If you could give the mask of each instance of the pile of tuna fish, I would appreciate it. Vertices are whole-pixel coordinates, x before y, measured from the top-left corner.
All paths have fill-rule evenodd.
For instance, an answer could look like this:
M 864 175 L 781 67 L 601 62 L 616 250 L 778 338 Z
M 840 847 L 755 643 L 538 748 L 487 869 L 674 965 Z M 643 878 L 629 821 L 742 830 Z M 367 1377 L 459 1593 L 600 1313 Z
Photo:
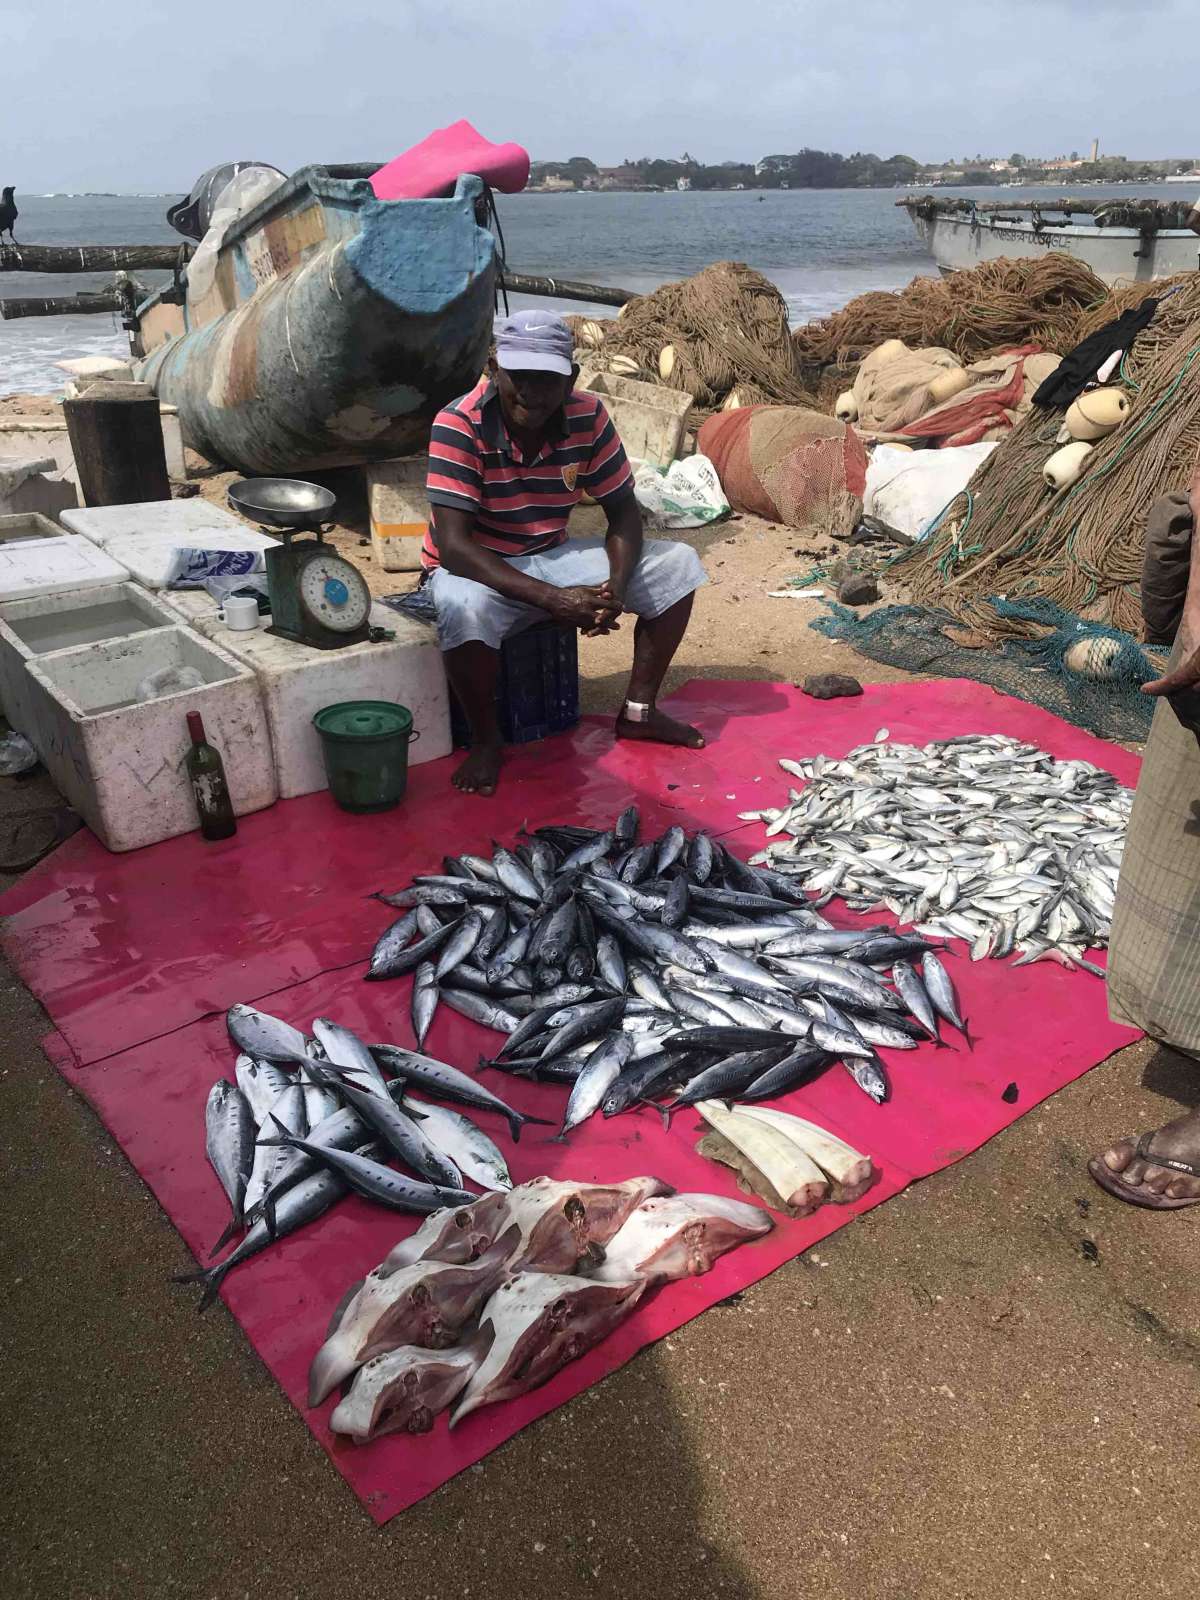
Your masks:
M 390 1209 L 423 1215 L 476 1199 L 466 1184 L 504 1193 L 513 1187 L 504 1155 L 490 1137 L 465 1114 L 435 1101 L 449 1101 L 504 1118 L 515 1141 L 524 1124 L 541 1120 L 519 1112 L 455 1067 L 392 1044 L 367 1045 L 350 1030 L 326 1018 L 315 1019 L 312 1038 L 282 1020 L 242 1004 L 228 1011 L 227 1027 L 238 1052 L 234 1083 L 222 1077 L 211 1087 L 206 1106 L 206 1151 L 229 1202 L 232 1220 L 212 1251 L 214 1255 L 239 1232 L 244 1235 L 225 1260 L 180 1278 L 206 1284 L 201 1309 L 211 1303 L 228 1272 L 281 1237 L 317 1219 L 351 1190 Z M 412 1177 L 387 1164 L 399 1158 Z
M 332 1429 L 363 1443 L 387 1431 L 428 1432 L 437 1414 L 457 1399 L 449 1424 L 453 1427 L 474 1410 L 531 1391 L 601 1341 L 657 1284 L 706 1272 L 718 1256 L 772 1228 L 768 1214 L 744 1202 L 705 1194 L 678 1194 L 652 1176 L 606 1185 L 540 1179 L 431 1217 L 346 1295 L 310 1370 L 309 1403 L 315 1407 L 349 1379 L 354 1379 L 330 1417 Z
M 1132 794 L 1111 774 L 1082 760 L 1059 761 L 1035 746 L 1001 735 L 963 735 L 918 747 L 889 742 L 886 728 L 842 759 L 780 760 L 780 767 L 806 783 L 780 808 L 740 813 L 744 820 L 763 820 L 769 836 L 786 835 L 751 860 L 825 901 L 837 895 L 859 913 L 886 909 L 927 937 L 966 939 L 974 959 L 1020 954 L 1016 965 L 1048 958 L 1104 976 L 1084 951 L 1107 945 Z
M 412 1006 L 415 1035 L 422 1043 L 440 1003 L 508 1036 L 498 1051 L 479 1066 L 570 1087 L 560 1138 L 598 1111 L 609 1117 L 661 1099 L 663 1115 L 710 1098 L 756 1101 L 781 1096 L 837 1063 L 877 1102 L 887 1099 L 890 1081 L 878 1048 L 906 1051 L 937 1037 L 941 1020 L 966 1033 L 950 978 L 929 937 L 880 929 L 837 930 L 810 905 L 799 883 L 775 870 L 747 865 L 701 831 L 690 839 L 678 825 L 652 841 L 638 842 L 639 814 L 632 806 L 608 830 L 552 825 L 527 836 L 511 850 L 497 844 L 491 856 L 447 857 L 442 873 L 419 876 L 404 890 L 378 897 L 406 913 L 378 939 L 366 977 L 376 981 L 415 973 Z

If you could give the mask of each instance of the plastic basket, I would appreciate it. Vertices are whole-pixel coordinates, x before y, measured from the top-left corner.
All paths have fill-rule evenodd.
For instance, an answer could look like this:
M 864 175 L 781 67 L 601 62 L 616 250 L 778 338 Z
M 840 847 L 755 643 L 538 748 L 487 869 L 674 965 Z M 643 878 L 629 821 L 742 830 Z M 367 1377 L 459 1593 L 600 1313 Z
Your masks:
M 497 691 L 497 706 L 501 735 L 507 744 L 522 744 L 573 728 L 579 720 L 578 636 L 576 630 L 545 621 L 509 637 L 502 646 Z M 452 735 L 456 746 L 466 746 L 470 742 L 468 722 L 455 696 L 451 695 Z

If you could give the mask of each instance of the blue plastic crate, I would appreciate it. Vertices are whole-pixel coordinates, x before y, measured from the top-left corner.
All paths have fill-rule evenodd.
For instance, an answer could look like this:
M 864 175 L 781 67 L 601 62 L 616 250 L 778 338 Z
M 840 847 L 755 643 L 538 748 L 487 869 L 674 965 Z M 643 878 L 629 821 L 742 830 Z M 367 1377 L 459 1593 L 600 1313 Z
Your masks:
M 502 646 L 497 691 L 497 703 L 501 733 L 506 744 L 522 744 L 568 730 L 579 722 L 578 631 L 547 621 L 510 636 Z M 468 723 L 453 691 L 450 697 L 452 735 L 456 747 L 470 744 Z

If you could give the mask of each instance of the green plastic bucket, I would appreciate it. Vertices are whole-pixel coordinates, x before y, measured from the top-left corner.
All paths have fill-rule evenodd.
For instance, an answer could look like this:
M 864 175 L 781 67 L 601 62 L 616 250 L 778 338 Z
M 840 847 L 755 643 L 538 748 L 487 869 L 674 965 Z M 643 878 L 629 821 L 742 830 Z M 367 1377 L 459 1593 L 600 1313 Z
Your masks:
M 409 743 L 420 736 L 412 727 L 412 714 L 406 707 L 390 702 L 367 700 L 338 703 L 321 709 L 312 719 L 321 739 L 329 790 L 339 806 L 351 812 L 366 813 L 387 810 L 399 804 L 407 788 Z

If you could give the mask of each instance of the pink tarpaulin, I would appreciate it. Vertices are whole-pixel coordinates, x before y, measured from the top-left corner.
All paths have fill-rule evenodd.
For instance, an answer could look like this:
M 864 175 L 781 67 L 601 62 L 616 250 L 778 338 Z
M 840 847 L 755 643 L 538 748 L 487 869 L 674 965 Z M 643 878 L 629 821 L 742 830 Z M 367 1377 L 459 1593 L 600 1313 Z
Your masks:
M 3 900 L 5 947 L 56 1023 L 47 1047 L 64 1074 L 93 1104 L 196 1254 L 204 1256 L 225 1223 L 225 1201 L 203 1154 L 203 1104 L 214 1078 L 231 1072 L 233 1057 L 220 1013 L 232 1000 L 252 1000 L 301 1027 L 329 1014 L 371 1038 L 410 1044 L 409 981 L 364 985 L 363 958 L 393 913 L 363 895 L 436 863 L 440 854 L 510 838 L 521 823 L 606 820 L 632 799 L 642 805 L 648 828 L 705 825 L 745 856 L 761 845 L 761 829 L 737 824 L 736 812 L 772 803 L 785 785 L 776 757 L 842 753 L 886 725 L 894 738 L 920 742 L 955 733 L 1002 730 L 1066 757 L 1086 757 L 1135 782 L 1137 759 L 1036 709 L 967 682 L 884 685 L 851 700 L 812 702 L 785 685 L 694 682 L 673 699 L 674 710 L 697 720 L 714 742 L 698 753 L 614 744 L 606 725 L 591 719 L 572 736 L 516 753 L 495 801 L 457 796 L 448 786 L 449 760 L 417 769 L 406 806 L 381 818 L 349 818 L 320 797 L 282 804 L 243 823 L 236 842 L 211 848 L 193 837 L 120 858 L 79 835 Z M 415 1224 L 353 1198 L 229 1276 L 224 1297 L 255 1347 L 373 1517 L 382 1522 L 712 1303 L 752 1283 L 866 1209 L 973 1149 L 1133 1036 L 1107 1020 L 1100 981 L 1053 965 L 958 961 L 953 971 L 977 1048 L 884 1053 L 893 1081 L 893 1100 L 876 1108 L 838 1068 L 782 1101 L 873 1154 L 881 1179 L 854 1207 L 827 1207 L 723 1258 L 708 1276 L 658 1290 L 603 1344 L 532 1395 L 476 1413 L 451 1434 L 443 1417 L 429 1436 L 393 1436 L 359 1448 L 328 1434 L 331 1401 L 312 1413 L 303 1407 L 306 1371 L 336 1300 Z M 667 1132 L 653 1111 L 588 1122 L 562 1147 L 535 1126 L 512 1148 L 501 1120 L 479 1116 L 507 1153 L 517 1182 L 538 1174 L 608 1181 L 651 1172 L 682 1188 L 737 1193 L 731 1176 L 695 1155 L 699 1118 L 682 1112 Z M 425 1045 L 429 1052 L 468 1069 L 498 1038 L 442 1008 Z M 520 1109 L 561 1118 L 566 1091 L 492 1074 L 488 1084 Z M 183 1315 L 194 1291 L 178 1288 Z M 1000 1097 L 1015 1082 L 1015 1104 Z M 1036 1047 L 1027 1025 L 1038 1016 Z

